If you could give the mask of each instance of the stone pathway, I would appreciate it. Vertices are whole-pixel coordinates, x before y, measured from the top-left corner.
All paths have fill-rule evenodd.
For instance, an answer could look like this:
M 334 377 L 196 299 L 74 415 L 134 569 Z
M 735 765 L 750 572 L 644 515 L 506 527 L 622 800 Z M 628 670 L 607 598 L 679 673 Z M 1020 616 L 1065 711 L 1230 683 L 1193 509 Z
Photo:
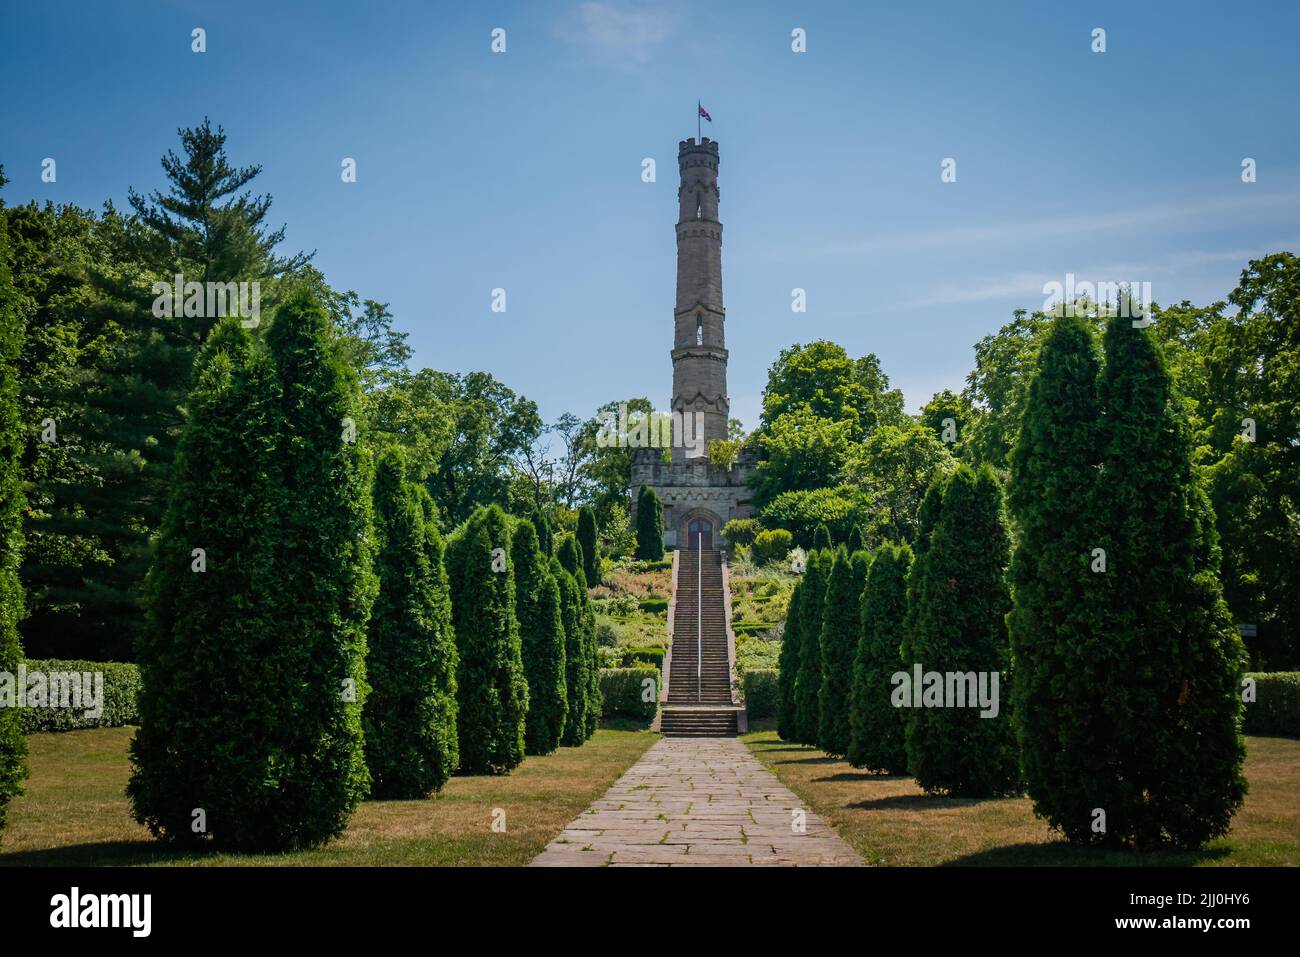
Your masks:
M 864 862 L 846 843 L 754 758 L 742 742 L 734 738 L 664 738 L 651 747 L 603 796 L 575 820 L 532 861 L 532 866 L 792 866 L 805 865 L 860 866 Z M 796 831 L 794 811 L 804 811 L 803 833 Z

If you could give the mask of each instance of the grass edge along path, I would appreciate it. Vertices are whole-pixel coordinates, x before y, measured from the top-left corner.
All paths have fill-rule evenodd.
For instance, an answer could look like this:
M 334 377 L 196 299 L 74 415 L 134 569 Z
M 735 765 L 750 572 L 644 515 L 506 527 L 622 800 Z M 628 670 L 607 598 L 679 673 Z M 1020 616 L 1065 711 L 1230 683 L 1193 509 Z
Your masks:
M 316 850 L 282 854 L 176 853 L 153 839 L 132 818 L 124 790 L 129 772 L 127 748 L 135 728 L 96 729 L 28 736 L 30 776 L 25 783 L 25 794 L 11 804 L 9 825 L 0 836 L 0 868 L 18 866 L 176 865 L 351 866 L 383 865 L 442 866 L 513 866 L 526 864 L 576 816 L 605 792 L 660 736 L 622 723 L 601 729 L 581 748 L 562 748 L 547 757 L 529 757 L 510 776 L 455 775 L 436 797 L 419 801 L 366 801 L 357 809 L 344 836 Z M 493 832 L 492 826 L 497 809 L 504 813 L 504 832 Z
M 1248 737 L 1245 771 L 1251 788 L 1229 834 L 1198 851 L 1165 850 L 1143 853 L 1070 846 L 1033 813 L 1029 798 L 962 799 L 925 795 L 910 778 L 885 776 L 859 770 L 812 747 L 782 741 L 766 720 L 741 738 L 757 758 L 872 865 L 932 866 L 936 865 L 1031 866 L 1300 866 L 1300 739 Z

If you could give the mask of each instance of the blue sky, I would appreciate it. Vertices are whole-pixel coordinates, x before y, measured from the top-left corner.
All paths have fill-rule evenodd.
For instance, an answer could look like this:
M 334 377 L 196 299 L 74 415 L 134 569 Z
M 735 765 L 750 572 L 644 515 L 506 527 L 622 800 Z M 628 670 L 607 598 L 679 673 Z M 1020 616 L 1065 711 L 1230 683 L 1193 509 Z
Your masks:
M 668 405 L 675 252 L 676 143 L 694 132 L 697 97 L 714 116 L 704 132 L 720 141 L 725 294 L 733 412 L 753 427 L 768 365 L 790 343 L 828 337 L 857 355 L 875 351 L 914 411 L 941 387 L 961 388 L 979 338 L 997 329 L 1017 306 L 1040 307 L 1048 280 L 1150 281 L 1157 302 L 1224 299 L 1248 257 L 1300 246 L 1300 145 L 1294 102 L 1300 83 L 1300 6 L 1290 3 L 767 3 L 592 0 L 520 3 L 71 3 L 7 4 L 0 35 L 0 153 L 9 204 L 35 198 L 93 206 L 161 185 L 160 154 L 177 146 L 175 130 L 209 117 L 226 128 L 234 162 L 264 164 L 255 186 L 274 195 L 273 219 L 288 224 L 287 247 L 311 250 L 332 284 L 390 303 L 421 364 L 447 370 L 486 369 L 538 402 L 546 419 L 635 394 Z M 341 158 L 357 159 L 358 183 L 340 182 Z M 507 289 L 507 313 L 489 311 L 493 287 Z M 40 182 L 40 162 L 57 158 L 58 182 Z M 792 288 L 807 289 L 808 312 L 791 313 Z M 208 52 L 191 53 L 190 30 L 206 29 Z M 641 182 L 642 158 L 657 160 L 658 182 Z M 507 53 L 491 53 L 491 30 L 506 29 Z M 1256 160 L 1258 182 L 1241 182 L 1242 158 Z M 791 52 L 793 28 L 807 30 L 807 53 Z M 940 182 L 940 163 L 955 158 L 957 182 Z M 1106 53 L 1091 52 L 1093 28 L 1106 29 Z

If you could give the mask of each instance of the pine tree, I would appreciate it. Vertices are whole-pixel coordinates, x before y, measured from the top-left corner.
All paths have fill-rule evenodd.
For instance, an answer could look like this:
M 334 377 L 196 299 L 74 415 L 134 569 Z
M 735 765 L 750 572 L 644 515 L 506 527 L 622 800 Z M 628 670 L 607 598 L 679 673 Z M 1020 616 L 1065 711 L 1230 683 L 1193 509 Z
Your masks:
M 664 554 L 662 506 L 654 489 L 648 486 L 642 486 L 638 496 L 636 529 L 637 537 L 637 559 L 645 561 L 662 561 Z
M 584 573 L 589 587 L 596 587 L 601 583 L 597 528 L 595 510 L 587 504 L 578 510 L 577 540 L 582 549 Z
M 415 800 L 442 788 L 458 764 L 458 737 L 456 717 L 456 654 L 441 537 L 426 511 L 431 502 L 422 487 L 406 480 L 406 465 L 399 449 L 389 449 L 379 459 L 374 480 L 376 567 L 379 587 L 368 629 L 367 675 L 370 686 L 363 713 L 367 762 L 371 773 L 373 798 Z
M 506 774 L 521 763 L 524 757 L 526 715 L 529 703 L 515 603 L 515 587 L 508 519 L 499 506 L 479 506 L 449 540 L 446 560 L 451 587 L 453 622 L 459 656 L 457 682 L 460 767 L 464 772 Z
M 566 724 L 567 710 L 565 639 L 562 617 L 560 587 L 551 572 L 550 560 L 539 548 L 536 530 L 531 521 L 522 520 L 516 523 L 512 536 L 512 559 L 514 567 L 516 592 L 516 613 L 519 621 L 523 662 L 529 691 L 529 709 L 526 717 L 525 742 L 527 754 L 549 754 L 558 747 Z
M 801 601 L 799 626 L 801 639 L 799 654 L 799 669 L 795 685 L 795 740 L 808 745 L 816 745 L 820 719 L 820 691 L 822 668 L 820 635 L 822 630 L 826 590 L 833 557 L 829 550 L 810 552 L 807 559 Z
M 842 544 L 834 554 L 828 582 L 820 643 L 822 673 L 819 694 L 820 707 L 817 745 L 833 757 L 847 754 L 849 740 L 849 710 L 853 663 L 859 638 L 861 598 L 866 566 L 865 556 L 860 553 L 852 556 Z
M 812 548 L 814 551 L 829 550 L 832 548 L 832 541 L 829 529 L 825 523 L 820 523 L 815 530 Z
M 557 557 L 551 560 L 551 571 L 559 586 L 561 601 L 561 615 L 565 638 L 567 716 L 561 739 L 561 746 L 581 746 L 587 736 L 590 677 L 590 663 L 586 653 L 585 620 L 581 587 Z
M 544 514 L 539 510 L 534 509 L 531 514 L 531 520 L 537 534 L 539 548 L 544 556 L 549 559 L 553 554 L 553 533 L 549 522 Z
M 193 843 L 209 837 L 221 846 L 265 850 L 311 847 L 340 833 L 370 784 L 363 748 L 361 718 L 365 688 L 365 628 L 376 589 L 371 552 L 370 472 L 365 449 L 349 439 L 348 423 L 360 414 L 357 376 L 340 358 L 327 315 L 308 294 L 293 295 L 278 312 L 263 346 L 232 318 L 219 325 L 205 350 L 176 464 L 176 479 L 150 579 L 150 627 L 141 649 L 140 728 L 132 745 L 133 774 L 128 790 L 138 820 L 164 839 Z M 200 808 L 206 831 L 195 829 Z
M 905 629 L 902 653 L 904 668 L 919 663 L 923 671 L 983 677 L 991 698 L 994 674 L 998 681 L 998 713 L 987 717 L 967 691 L 965 707 L 929 697 L 929 686 L 921 708 L 910 707 L 905 731 L 909 767 L 922 789 L 959 795 L 991 796 L 1015 793 L 1019 787 L 1018 754 L 1008 708 L 1000 705 L 1009 663 L 1005 618 L 1011 604 L 1005 575 L 1010 543 L 1000 486 L 987 465 L 977 474 L 966 465 L 959 466 L 944 485 L 941 509 L 913 569 L 909 591 L 909 627 Z
M 1118 314 L 1108 324 L 1104 340 L 1105 364 L 1100 382 L 1102 470 L 1095 488 L 1094 510 L 1107 563 L 1094 641 L 1098 661 L 1122 662 L 1122 666 L 1093 670 L 1089 697 L 1101 710 L 1084 730 L 1105 743 L 1108 761 L 1104 774 L 1073 785 L 1087 790 L 1092 806 L 1106 811 L 1106 834 L 1093 832 L 1093 815 L 1077 822 L 1078 807 L 1064 806 L 1058 824 L 1071 839 L 1147 846 L 1165 842 L 1192 847 L 1225 833 L 1245 794 L 1239 677 L 1244 650 L 1226 611 L 1217 577 L 1219 554 L 1211 510 L 1193 475 L 1187 424 L 1160 352 L 1147 331 Z
M 861 635 L 854 658 L 850 704 L 850 737 L 847 757 L 852 766 L 897 775 L 907 774 L 904 709 L 893 707 L 891 677 L 903 668 L 898 641 L 907 610 L 907 581 L 912 562 L 912 551 L 908 546 L 884 542 L 873 555 L 861 601 Z
M 588 739 L 595 733 L 602 707 L 602 699 L 599 687 L 599 673 L 594 611 L 591 606 L 584 569 L 585 561 L 584 551 L 573 534 L 565 534 L 559 541 L 556 554 L 562 566 L 572 577 L 576 585 L 578 602 L 576 626 L 578 630 L 577 651 L 582 660 L 583 684 L 577 687 L 583 690 L 585 700 L 582 711 L 582 725 L 574 727 L 573 734 L 582 736 L 575 743 Z M 566 653 L 572 644 L 566 641 Z
M 801 599 L 803 587 L 802 577 L 795 584 L 789 599 L 779 658 L 777 716 L 777 733 L 784 741 L 796 741 L 796 683 L 800 662 L 801 637 L 800 622 Z
M 19 462 L 23 431 L 19 412 L 17 367 L 22 349 L 24 331 L 16 300 L 16 293 L 11 274 L 9 246 L 4 221 L 0 218 L 0 672 L 16 677 L 23 655 L 17 625 L 23 614 L 24 601 L 18 571 L 23 545 L 21 522 L 24 503 Z M 26 744 L 22 729 L 21 714 L 14 702 L 0 700 L 0 829 L 4 828 L 8 801 L 21 792 L 21 784 L 26 774 L 25 758 Z M 5 182 L 0 170 L 0 186 Z

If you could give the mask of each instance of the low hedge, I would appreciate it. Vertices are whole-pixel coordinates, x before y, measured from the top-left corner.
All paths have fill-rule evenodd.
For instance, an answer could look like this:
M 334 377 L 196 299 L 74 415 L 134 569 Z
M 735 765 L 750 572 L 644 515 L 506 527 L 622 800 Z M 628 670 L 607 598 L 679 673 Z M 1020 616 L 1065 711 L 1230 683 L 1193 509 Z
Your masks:
M 624 648 L 621 664 L 623 668 L 631 668 L 640 665 L 652 665 L 662 672 L 666 650 L 661 647 Z
M 640 601 L 638 604 L 639 609 L 644 612 L 654 613 L 665 612 L 668 607 L 669 601 L 666 597 L 661 599 L 649 599 Z
M 748 719 L 757 719 L 775 717 L 777 710 L 777 697 L 778 671 L 769 669 L 745 671 L 742 680 L 742 691 Z
M 68 672 L 102 674 L 102 688 L 101 713 L 94 717 L 87 716 L 84 700 L 81 707 L 26 707 L 22 709 L 23 732 L 27 734 L 42 732 L 57 732 L 81 729 L 124 726 L 138 723 L 136 700 L 140 684 L 140 675 L 137 665 L 128 663 L 51 659 L 28 659 L 25 664 L 28 677 L 37 672 L 47 675 Z
M 600 687 L 603 698 L 602 717 L 622 716 L 643 719 L 653 718 L 657 709 L 660 686 L 660 670 L 652 666 L 639 666 L 627 668 L 602 669 L 600 673 Z M 643 701 L 644 681 L 652 679 L 654 693 L 650 701 Z
M 1278 672 L 1274 673 L 1250 673 L 1245 676 L 1256 681 L 1256 700 L 1245 704 L 1244 734 L 1300 738 L 1300 672 Z

